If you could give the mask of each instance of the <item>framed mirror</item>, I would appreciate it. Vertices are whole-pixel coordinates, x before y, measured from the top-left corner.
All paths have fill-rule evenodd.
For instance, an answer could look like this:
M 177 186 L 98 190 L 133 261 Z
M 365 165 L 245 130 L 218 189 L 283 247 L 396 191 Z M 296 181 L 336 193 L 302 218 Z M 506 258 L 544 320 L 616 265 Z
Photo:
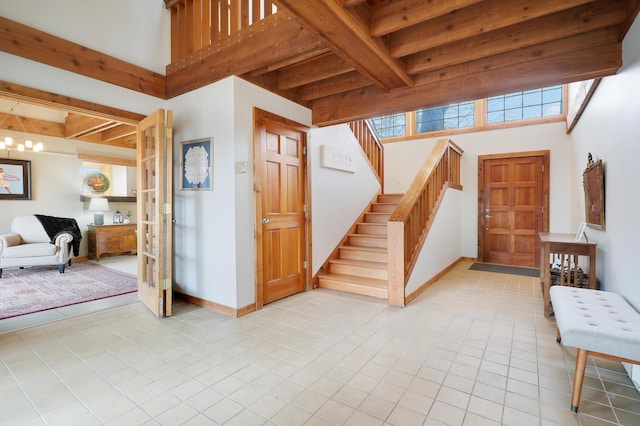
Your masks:
M 583 181 L 585 196 L 585 215 L 587 226 L 598 229 L 605 230 L 605 203 L 604 180 L 604 173 L 602 159 L 594 163 L 590 153 L 589 155 L 588 165 L 583 174 Z

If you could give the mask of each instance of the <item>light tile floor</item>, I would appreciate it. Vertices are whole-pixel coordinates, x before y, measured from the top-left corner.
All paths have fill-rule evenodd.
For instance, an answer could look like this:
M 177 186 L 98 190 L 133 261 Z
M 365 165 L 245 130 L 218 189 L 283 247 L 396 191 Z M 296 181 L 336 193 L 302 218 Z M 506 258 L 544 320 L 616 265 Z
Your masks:
M 539 279 L 467 270 L 469 263 L 464 261 L 404 309 L 393 308 L 377 300 L 325 290 L 302 293 L 271 304 L 259 311 L 236 320 L 186 303 L 175 303 L 173 317 L 157 320 L 138 302 L 0 335 L 0 424 L 23 425 L 263 425 L 535 425 L 640 425 L 640 397 L 619 363 L 590 358 L 579 416 L 569 410 L 575 350 L 556 345 L 554 320 L 543 317 Z

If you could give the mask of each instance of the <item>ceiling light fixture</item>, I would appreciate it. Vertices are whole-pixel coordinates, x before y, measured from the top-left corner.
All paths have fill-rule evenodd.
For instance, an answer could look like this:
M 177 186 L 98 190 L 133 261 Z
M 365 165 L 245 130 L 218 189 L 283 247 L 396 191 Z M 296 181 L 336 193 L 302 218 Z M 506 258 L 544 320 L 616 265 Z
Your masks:
M 0 123 L 0 129 L 9 116 L 14 116 L 20 125 L 23 131 L 27 136 L 24 138 L 14 138 L 10 136 L 0 137 L 0 150 L 8 150 L 6 151 L 16 150 L 22 152 L 41 152 L 44 148 L 44 144 L 41 142 L 34 142 L 33 139 L 38 139 L 39 135 L 36 127 L 28 116 L 24 112 L 22 117 L 15 114 L 15 109 L 22 106 L 17 101 L 16 104 L 11 107 L 10 112 L 5 114 L 5 115 Z M 30 132 L 27 131 L 22 122 L 22 119 L 26 119 L 35 132 L 36 138 L 32 138 Z

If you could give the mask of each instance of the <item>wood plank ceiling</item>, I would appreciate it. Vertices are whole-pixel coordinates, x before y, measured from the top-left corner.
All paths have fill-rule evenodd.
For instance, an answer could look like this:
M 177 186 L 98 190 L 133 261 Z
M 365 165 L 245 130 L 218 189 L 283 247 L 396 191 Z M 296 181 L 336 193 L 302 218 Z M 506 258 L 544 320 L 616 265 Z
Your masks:
M 314 125 L 324 125 L 404 111 L 615 74 L 622 64 L 621 41 L 638 12 L 639 0 L 273 0 L 279 9 L 275 19 L 262 24 L 263 33 L 256 33 L 198 60 L 175 62 L 167 70 L 167 95 L 171 97 L 230 75 L 238 75 L 260 86 L 312 109 Z M 165 0 L 169 8 L 191 0 Z
M 273 0 L 279 11 L 252 26 L 216 43 L 176 55 L 176 46 L 195 46 L 190 42 L 180 42 L 172 32 L 172 62 L 163 76 L 88 48 L 0 17 L 0 50 L 163 99 L 169 99 L 232 75 L 238 76 L 311 109 L 313 123 L 320 126 L 529 89 L 612 75 L 622 66 L 622 40 L 640 9 L 639 0 Z M 86 103 L 43 92 L 0 81 L 0 97 L 27 100 L 71 111 L 61 130 L 59 124 L 49 126 L 66 137 L 100 143 L 130 145 L 132 140 L 127 131 L 142 116 Z M 172 10 L 194 4 L 194 0 L 165 0 L 165 7 Z M 239 4 L 239 0 L 229 0 L 228 5 Z M 5 121 L 16 126 L 15 118 Z M 191 32 L 195 26 L 185 25 Z

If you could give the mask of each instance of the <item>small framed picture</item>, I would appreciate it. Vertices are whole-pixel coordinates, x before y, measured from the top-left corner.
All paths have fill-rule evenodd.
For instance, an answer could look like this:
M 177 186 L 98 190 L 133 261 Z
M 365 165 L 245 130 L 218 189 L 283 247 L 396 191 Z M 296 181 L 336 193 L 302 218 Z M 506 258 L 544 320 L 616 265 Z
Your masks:
M 9 200 L 31 200 L 31 162 L 27 160 L 0 159 L 0 200 L 4 199 Z
M 211 190 L 213 178 L 211 165 L 213 164 L 212 151 L 212 138 L 203 139 L 183 142 L 180 145 L 180 157 L 181 179 L 180 189 L 184 190 Z

